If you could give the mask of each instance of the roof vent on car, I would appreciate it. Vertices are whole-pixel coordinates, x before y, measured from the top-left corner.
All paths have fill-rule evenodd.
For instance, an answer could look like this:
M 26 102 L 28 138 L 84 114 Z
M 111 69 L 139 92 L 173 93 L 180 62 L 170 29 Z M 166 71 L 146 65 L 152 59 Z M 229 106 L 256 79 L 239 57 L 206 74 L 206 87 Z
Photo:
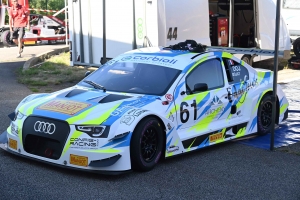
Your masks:
M 206 51 L 206 45 L 202 45 L 201 43 L 197 44 L 197 42 L 193 40 L 186 40 L 185 42 L 181 42 L 177 44 L 173 45 L 171 45 L 168 47 L 163 48 L 163 49 L 168 50 L 178 50 L 189 51 L 195 53 L 202 53 Z

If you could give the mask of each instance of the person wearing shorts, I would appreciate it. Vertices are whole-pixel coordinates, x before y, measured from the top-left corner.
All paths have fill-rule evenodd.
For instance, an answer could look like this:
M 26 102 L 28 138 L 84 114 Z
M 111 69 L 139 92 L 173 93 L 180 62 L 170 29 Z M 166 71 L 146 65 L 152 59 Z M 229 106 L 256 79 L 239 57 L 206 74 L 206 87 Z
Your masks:
M 18 0 L 12 0 L 13 5 L 12 6 L 9 10 L 9 22 L 11 37 L 13 41 L 18 47 L 18 52 L 17 57 L 21 57 L 21 52 L 22 54 L 24 46 L 22 40 L 25 34 L 25 27 L 30 28 L 29 25 L 29 11 L 23 6 L 19 4 L 18 5 Z

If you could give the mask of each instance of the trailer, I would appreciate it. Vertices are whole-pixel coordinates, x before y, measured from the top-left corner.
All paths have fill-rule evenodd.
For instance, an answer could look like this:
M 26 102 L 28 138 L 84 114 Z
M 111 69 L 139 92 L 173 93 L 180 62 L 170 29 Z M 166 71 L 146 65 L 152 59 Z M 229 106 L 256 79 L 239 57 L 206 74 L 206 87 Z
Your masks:
M 66 10 L 66 7 L 59 11 L 53 15 L 46 16 L 37 14 L 30 14 L 30 23 L 31 25 L 30 30 L 26 30 L 23 40 L 25 44 L 27 44 L 46 43 L 44 42 L 51 44 L 55 42 L 62 42 L 68 39 L 67 30 L 67 26 L 65 22 L 57 18 L 56 19 L 56 15 Z M 1 4 L 0 5 L 0 36 L 1 40 L 4 46 L 13 46 L 15 45 L 11 39 L 10 35 L 9 25 L 5 24 L 5 13 L 10 9 L 9 5 L 11 5 L 9 0 L 8 1 L 4 0 L 0 0 Z M 19 4 L 20 4 L 28 8 L 29 4 L 28 5 L 28 0 L 19 0 Z
M 298 0 L 283 0 L 282 3 L 281 7 L 282 15 L 286 23 L 290 34 L 290 38 L 292 43 L 292 47 L 297 58 L 298 59 L 300 59 L 300 12 L 300 1 Z
M 152 44 L 154 46 L 168 46 L 189 39 L 193 39 L 200 43 L 209 46 L 238 47 L 245 48 L 274 49 L 275 41 L 275 32 L 276 4 L 275 0 L 188 0 L 185 1 L 179 0 L 77 0 L 68 0 L 70 21 L 70 39 L 71 65 L 87 65 L 100 66 L 109 59 L 114 57 L 123 52 Z M 279 48 L 283 51 L 287 51 L 285 55 L 289 55 L 290 47 L 290 40 L 288 30 L 283 18 L 281 17 Z M 250 64 L 254 61 L 259 61 L 270 57 L 255 55 L 242 54 L 236 56 L 242 58 L 246 62 Z

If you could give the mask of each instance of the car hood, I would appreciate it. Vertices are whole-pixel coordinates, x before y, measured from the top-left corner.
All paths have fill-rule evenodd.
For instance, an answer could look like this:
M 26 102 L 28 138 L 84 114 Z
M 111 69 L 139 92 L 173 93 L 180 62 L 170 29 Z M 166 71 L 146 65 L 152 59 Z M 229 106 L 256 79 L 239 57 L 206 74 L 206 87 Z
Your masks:
M 100 124 L 105 121 L 110 117 L 115 119 L 119 118 L 130 109 L 137 108 L 141 109 L 147 105 L 157 100 L 158 96 L 141 95 L 117 93 L 108 93 L 98 90 L 87 88 L 72 87 L 38 99 L 35 99 L 27 103 L 20 107 L 19 111 L 27 116 L 31 115 L 51 118 L 68 121 L 69 123 Z

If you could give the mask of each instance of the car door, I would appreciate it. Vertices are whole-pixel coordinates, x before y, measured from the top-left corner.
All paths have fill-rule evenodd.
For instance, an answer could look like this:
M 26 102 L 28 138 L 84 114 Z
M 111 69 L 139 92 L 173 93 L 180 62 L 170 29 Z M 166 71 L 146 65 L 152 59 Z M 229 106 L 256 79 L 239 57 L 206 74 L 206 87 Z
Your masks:
M 175 91 L 179 91 L 179 96 L 176 100 L 177 120 L 178 125 L 177 130 L 182 141 L 187 140 L 202 135 L 206 135 L 206 137 L 215 134 L 220 134 L 214 138 L 217 139 L 222 139 L 224 134 L 221 130 L 227 126 L 227 117 L 230 111 L 224 107 L 228 104 L 228 94 L 225 85 L 225 79 L 224 77 L 225 71 L 220 59 L 221 58 L 213 57 L 209 58 L 192 68 L 183 78 L 184 80 Z M 195 91 L 195 88 L 201 90 Z M 204 88 L 206 84 L 208 88 Z M 211 142 L 215 142 L 213 138 Z M 197 145 L 195 142 L 193 145 Z
M 232 59 L 227 58 L 223 58 L 225 68 L 227 71 L 227 78 L 229 86 L 228 87 L 228 91 L 230 95 L 229 100 L 233 110 L 235 111 L 229 114 L 227 118 L 230 124 L 241 124 L 249 121 L 249 116 L 252 111 L 248 108 L 251 104 L 252 100 L 249 97 L 248 93 L 251 92 L 251 88 L 256 85 L 256 80 L 249 80 L 249 73 L 248 69 L 238 62 Z

